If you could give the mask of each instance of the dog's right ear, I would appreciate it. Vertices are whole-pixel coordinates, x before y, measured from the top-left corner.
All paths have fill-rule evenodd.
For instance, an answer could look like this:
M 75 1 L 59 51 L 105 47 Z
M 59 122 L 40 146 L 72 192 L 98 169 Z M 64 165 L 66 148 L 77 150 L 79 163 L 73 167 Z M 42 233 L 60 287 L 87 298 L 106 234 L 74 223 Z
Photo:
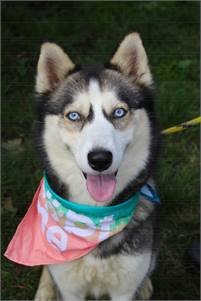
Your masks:
M 75 67 L 73 63 L 65 52 L 57 44 L 47 42 L 47 43 L 42 44 L 41 49 L 40 55 L 37 68 L 36 87 L 36 92 L 41 94 L 51 92 L 63 81 L 65 77 L 68 73 L 70 71 Z

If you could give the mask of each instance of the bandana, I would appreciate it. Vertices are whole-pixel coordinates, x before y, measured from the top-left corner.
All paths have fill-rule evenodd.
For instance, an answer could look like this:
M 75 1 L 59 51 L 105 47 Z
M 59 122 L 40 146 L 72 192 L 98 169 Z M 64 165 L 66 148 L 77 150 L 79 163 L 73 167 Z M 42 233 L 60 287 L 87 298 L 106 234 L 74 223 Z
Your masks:
M 4 255 L 9 259 L 13 261 L 27 266 L 46 265 L 60 263 L 74 260 L 85 255 L 97 247 L 98 244 L 119 232 L 128 224 L 133 215 L 141 193 L 151 201 L 158 202 L 159 200 L 155 192 L 150 185 L 146 184 L 143 189 L 128 200 L 120 204 L 112 206 L 94 206 L 82 205 L 68 201 L 60 197 L 52 190 L 47 181 L 45 176 L 41 181 L 39 186 L 34 196 L 32 203 L 23 219 L 19 225 Z

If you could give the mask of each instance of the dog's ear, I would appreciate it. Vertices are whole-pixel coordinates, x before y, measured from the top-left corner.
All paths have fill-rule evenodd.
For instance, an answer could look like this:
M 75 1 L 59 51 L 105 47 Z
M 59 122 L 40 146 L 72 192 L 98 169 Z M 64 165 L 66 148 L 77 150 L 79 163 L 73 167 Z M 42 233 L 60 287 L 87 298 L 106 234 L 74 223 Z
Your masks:
M 149 86 L 152 84 L 152 78 L 149 66 L 147 56 L 140 37 L 138 33 L 132 33 L 127 35 L 124 39 L 120 44 L 115 53 L 110 61 L 111 64 L 114 65 L 125 75 L 133 82 L 138 83 L 142 85 Z
M 36 87 L 36 92 L 41 93 L 52 92 L 65 77 L 68 73 L 70 71 L 75 67 L 73 63 L 65 52 L 56 44 L 47 42 L 47 43 L 42 44 L 41 49 L 40 55 L 37 68 Z

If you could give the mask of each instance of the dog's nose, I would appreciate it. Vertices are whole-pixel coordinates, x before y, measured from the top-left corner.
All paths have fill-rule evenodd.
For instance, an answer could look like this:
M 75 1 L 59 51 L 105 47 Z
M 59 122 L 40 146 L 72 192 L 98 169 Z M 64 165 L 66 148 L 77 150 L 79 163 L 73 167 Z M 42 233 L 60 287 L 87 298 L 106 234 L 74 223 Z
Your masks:
M 88 160 L 90 167 L 97 171 L 103 171 L 109 168 L 112 163 L 112 153 L 109 151 L 108 151 L 102 149 L 98 149 L 91 151 L 88 155 Z

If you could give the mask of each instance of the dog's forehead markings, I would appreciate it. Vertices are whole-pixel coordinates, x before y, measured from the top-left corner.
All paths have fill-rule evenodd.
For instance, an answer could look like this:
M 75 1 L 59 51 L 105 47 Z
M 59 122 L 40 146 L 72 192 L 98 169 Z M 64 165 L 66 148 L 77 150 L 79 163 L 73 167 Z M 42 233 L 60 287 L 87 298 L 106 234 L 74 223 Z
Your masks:
M 99 103 L 100 105 L 101 99 L 101 91 L 100 86 L 97 80 L 93 79 L 91 79 L 89 83 L 89 97 L 90 101 L 92 104 L 93 105 L 97 105 Z
M 117 96 L 114 90 L 112 89 L 101 89 L 101 88 L 97 80 L 93 79 L 91 79 L 89 83 L 89 90 L 88 88 L 89 94 L 89 100 L 94 108 L 101 108 L 101 110 L 106 107 L 110 107 L 110 106 L 115 104 L 118 101 Z

